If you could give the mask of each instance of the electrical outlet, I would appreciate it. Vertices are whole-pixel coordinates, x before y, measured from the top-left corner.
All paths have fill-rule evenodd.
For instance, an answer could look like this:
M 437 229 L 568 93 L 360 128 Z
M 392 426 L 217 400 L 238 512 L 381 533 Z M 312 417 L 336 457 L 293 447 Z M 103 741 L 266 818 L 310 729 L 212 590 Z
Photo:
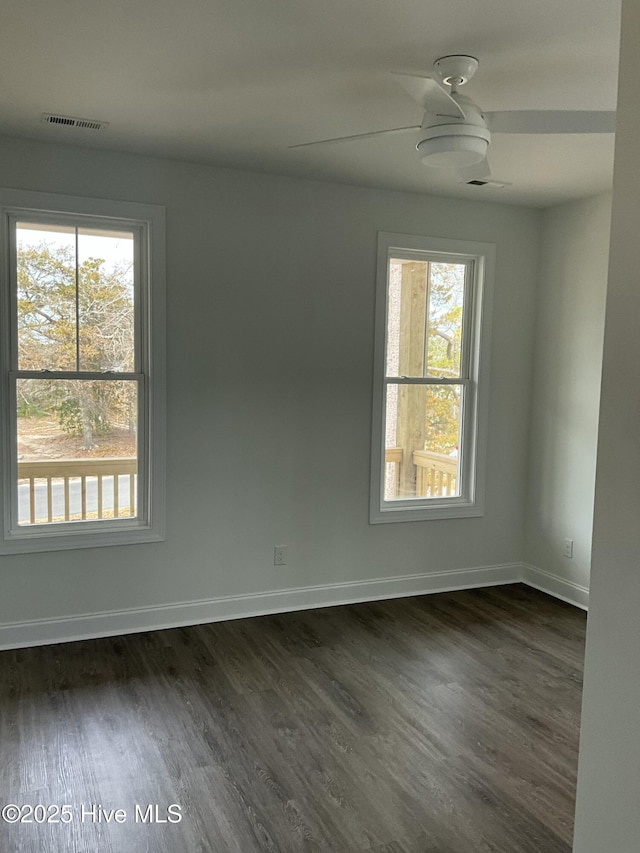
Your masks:
M 571 559 L 573 558 L 573 554 L 574 540 L 568 538 L 564 540 L 564 545 L 563 554 L 565 558 Z
M 286 553 L 287 549 L 286 546 L 275 546 L 274 549 L 274 562 L 273 560 L 275 566 L 282 566 L 286 565 Z

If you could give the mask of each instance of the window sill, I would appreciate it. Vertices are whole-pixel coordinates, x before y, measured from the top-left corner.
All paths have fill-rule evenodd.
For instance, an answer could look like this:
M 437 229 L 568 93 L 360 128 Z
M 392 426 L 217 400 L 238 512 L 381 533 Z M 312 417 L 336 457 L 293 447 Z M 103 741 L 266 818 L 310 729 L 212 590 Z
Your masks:
M 164 533 L 153 526 L 134 522 L 121 525 L 110 524 L 101 529 L 97 529 L 93 526 L 87 529 L 82 529 L 81 525 L 74 525 L 73 530 L 59 530 L 52 532 L 44 527 L 37 529 L 31 528 L 23 533 L 5 534 L 5 538 L 0 544 L 0 554 L 5 555 L 79 549 L 146 543 L 164 541 Z
M 413 506 L 408 502 L 397 502 L 386 504 L 382 507 L 371 507 L 369 524 L 410 522 L 475 517 L 480 517 L 484 515 L 484 507 L 477 502 L 453 499 L 451 502 L 435 501 L 427 506 L 424 502 Z

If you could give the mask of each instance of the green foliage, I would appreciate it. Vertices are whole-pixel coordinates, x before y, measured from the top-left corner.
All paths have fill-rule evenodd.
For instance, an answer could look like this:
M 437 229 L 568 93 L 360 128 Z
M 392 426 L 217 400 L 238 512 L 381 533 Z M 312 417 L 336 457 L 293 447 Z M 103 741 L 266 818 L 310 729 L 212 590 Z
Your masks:
M 17 405 L 17 417 L 41 417 L 47 414 L 47 410 L 35 399 L 26 399 L 23 397 L 19 397 Z
M 63 430 L 70 434 L 82 435 L 87 425 L 94 433 L 105 434 L 109 432 L 110 426 L 107 419 L 108 410 L 103 403 L 107 402 L 99 399 L 102 395 L 98 393 L 83 404 L 82 395 L 62 396 L 57 407 L 58 420 Z
M 453 389 L 449 386 L 433 386 L 428 389 L 426 398 L 425 439 L 425 449 L 432 451 L 449 455 L 458 448 L 459 440 L 459 423 L 460 409 L 458 391 Z
M 460 371 L 464 286 L 464 267 L 459 264 L 443 264 L 431 263 L 429 311 L 427 322 L 427 367 L 429 376 L 459 377 Z M 459 442 L 460 401 L 458 388 L 450 386 L 430 386 L 427 393 L 425 429 L 425 449 L 441 453 L 448 454 L 457 449 Z

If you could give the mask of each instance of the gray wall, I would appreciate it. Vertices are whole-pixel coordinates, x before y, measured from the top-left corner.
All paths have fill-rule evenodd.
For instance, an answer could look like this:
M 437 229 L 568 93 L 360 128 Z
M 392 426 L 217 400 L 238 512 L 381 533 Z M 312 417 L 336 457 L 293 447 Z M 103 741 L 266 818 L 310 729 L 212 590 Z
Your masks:
M 623 0 L 622 41 L 609 275 L 606 312 L 594 522 L 590 612 L 588 623 L 586 664 L 574 850 L 578 853 L 636 853 L 640 847 L 640 615 L 640 211 L 640 172 L 637 161 L 640 130 L 640 104 L 637 87 L 640 76 L 640 4 L 635 0 Z
M 540 213 L 527 209 L 289 179 L 127 155 L 4 140 L 0 142 L 0 185 L 161 204 L 167 208 L 168 336 L 168 521 L 166 543 L 1 558 L 0 624 L 309 585 L 508 563 L 522 560 L 531 368 Z M 497 243 L 486 514 L 483 518 L 369 526 L 368 517 L 370 429 L 376 233 L 379 229 Z M 289 544 L 289 565 L 272 567 L 272 547 Z
M 585 588 L 589 586 L 598 419 L 611 208 L 611 198 L 609 194 L 550 208 L 543 213 L 534 370 L 534 387 L 531 426 L 529 493 L 525 562 Z M 564 538 L 574 539 L 574 555 L 572 560 L 563 556 Z

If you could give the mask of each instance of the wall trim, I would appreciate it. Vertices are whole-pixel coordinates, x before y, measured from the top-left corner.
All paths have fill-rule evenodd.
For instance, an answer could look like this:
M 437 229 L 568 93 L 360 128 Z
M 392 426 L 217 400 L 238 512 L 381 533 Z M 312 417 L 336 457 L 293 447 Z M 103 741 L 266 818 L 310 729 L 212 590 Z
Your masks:
M 588 609 L 589 592 L 587 588 L 523 562 L 465 569 L 309 586 L 145 607 L 67 616 L 59 619 L 42 619 L 0 625 L 0 649 L 13 649 L 201 624 L 278 613 L 371 601 L 501 585 L 521 582 L 582 609 Z
M 178 627 L 263 615 L 361 602 L 516 583 L 522 580 L 522 565 L 517 563 L 465 569 L 311 586 L 155 606 L 68 616 L 58 619 L 44 619 L 0 625 L 0 649 L 20 648 Z
M 583 586 L 529 564 L 523 563 L 521 579 L 523 583 L 564 601 L 584 610 L 588 610 L 589 598 L 589 588 Z

